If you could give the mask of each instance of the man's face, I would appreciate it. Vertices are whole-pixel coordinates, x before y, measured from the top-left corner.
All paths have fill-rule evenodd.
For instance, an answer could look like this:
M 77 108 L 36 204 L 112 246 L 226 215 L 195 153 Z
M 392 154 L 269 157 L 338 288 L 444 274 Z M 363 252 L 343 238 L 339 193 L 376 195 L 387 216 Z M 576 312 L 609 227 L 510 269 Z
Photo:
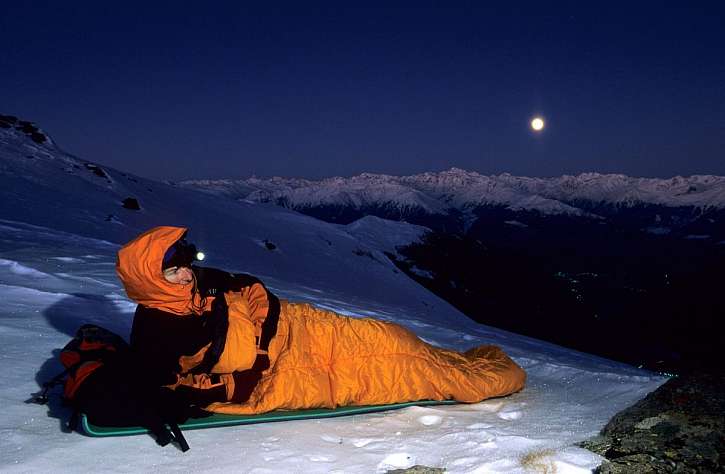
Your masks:
M 193 273 L 191 269 L 187 267 L 171 267 L 163 271 L 164 278 L 170 283 L 186 285 L 193 281 Z

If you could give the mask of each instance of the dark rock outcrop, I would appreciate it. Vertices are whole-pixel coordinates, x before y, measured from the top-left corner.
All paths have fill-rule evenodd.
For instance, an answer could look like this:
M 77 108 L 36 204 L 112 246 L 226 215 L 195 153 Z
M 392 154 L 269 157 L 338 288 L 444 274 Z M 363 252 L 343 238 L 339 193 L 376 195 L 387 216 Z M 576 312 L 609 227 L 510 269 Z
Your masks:
M 672 379 L 638 403 L 616 415 L 607 425 L 599 436 L 580 445 L 603 456 L 608 460 L 596 471 L 601 474 L 628 473 L 708 473 L 725 472 L 725 374 L 721 373 L 694 373 Z
M 420 465 L 416 465 L 406 469 L 400 469 L 388 470 L 386 474 L 440 474 L 445 472 L 445 468 L 441 468 L 431 467 Z
M 122 207 L 126 209 L 133 210 L 140 210 L 140 206 L 136 198 L 128 197 L 122 201 Z
M 104 178 L 110 181 L 110 179 L 106 173 L 98 166 L 94 164 L 90 163 L 85 163 L 85 167 L 95 175 L 99 177 Z
M 9 115 L 4 115 L 0 114 L 0 128 L 14 128 L 29 136 L 34 142 L 41 144 L 47 142 L 47 137 L 31 122 L 20 120 L 17 117 Z

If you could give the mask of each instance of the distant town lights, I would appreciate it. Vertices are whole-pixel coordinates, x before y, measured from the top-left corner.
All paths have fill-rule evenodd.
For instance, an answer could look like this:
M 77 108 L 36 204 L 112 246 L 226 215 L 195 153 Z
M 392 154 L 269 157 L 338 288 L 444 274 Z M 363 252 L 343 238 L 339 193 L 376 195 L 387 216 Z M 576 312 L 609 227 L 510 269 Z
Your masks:
M 538 132 L 542 130 L 544 130 L 543 129 L 545 125 L 544 119 L 540 117 L 536 117 L 531 120 L 530 125 L 533 130 Z

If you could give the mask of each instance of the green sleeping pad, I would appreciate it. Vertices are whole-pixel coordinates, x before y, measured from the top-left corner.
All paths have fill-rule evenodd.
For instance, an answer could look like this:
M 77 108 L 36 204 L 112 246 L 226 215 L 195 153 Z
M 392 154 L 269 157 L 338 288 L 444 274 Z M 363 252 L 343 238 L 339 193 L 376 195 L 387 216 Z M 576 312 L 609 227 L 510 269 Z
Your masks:
M 188 419 L 185 423 L 178 425 L 183 430 L 187 430 L 272 422 L 326 418 L 362 414 L 392 410 L 413 406 L 446 405 L 459 403 L 452 400 L 437 401 L 431 400 L 424 400 L 420 401 L 407 402 L 383 405 L 351 406 L 339 407 L 335 409 L 314 409 L 291 411 L 277 411 L 255 415 L 237 415 L 213 414 L 209 417 Z M 110 427 L 93 425 L 88 419 L 86 415 L 81 414 L 81 426 L 87 435 L 96 437 L 115 436 L 124 436 L 149 433 L 146 428 L 136 426 L 124 427 Z

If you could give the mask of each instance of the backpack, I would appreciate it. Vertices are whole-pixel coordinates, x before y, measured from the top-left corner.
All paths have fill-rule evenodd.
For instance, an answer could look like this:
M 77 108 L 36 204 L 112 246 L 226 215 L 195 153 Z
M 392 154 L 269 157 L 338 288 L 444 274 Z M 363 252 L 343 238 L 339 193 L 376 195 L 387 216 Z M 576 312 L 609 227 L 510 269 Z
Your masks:
M 87 377 L 106 363 L 110 361 L 128 356 L 129 346 L 122 337 L 104 328 L 91 324 L 85 324 L 78 329 L 75 336 L 63 348 L 60 352 L 59 357 L 61 363 L 65 369 L 49 381 L 43 384 L 43 389 L 32 401 L 39 404 L 46 404 L 48 400 L 48 392 L 57 385 L 64 383 L 63 401 L 72 405 L 79 388 Z
M 130 347 L 122 337 L 104 328 L 91 324 L 85 324 L 78 329 L 75 336 L 61 350 L 59 357 L 65 370 L 43 385 L 43 390 L 30 401 L 46 405 L 49 391 L 57 385 L 64 384 L 63 401 L 74 409 L 68 425 L 71 430 L 76 428 L 80 413 L 85 414 L 92 423 L 99 426 L 144 426 L 154 435 L 158 444 L 163 446 L 176 441 L 183 452 L 190 449 L 177 424 L 186 420 L 192 411 L 184 399 L 173 390 L 145 383 L 138 367 L 143 365 L 136 361 Z

